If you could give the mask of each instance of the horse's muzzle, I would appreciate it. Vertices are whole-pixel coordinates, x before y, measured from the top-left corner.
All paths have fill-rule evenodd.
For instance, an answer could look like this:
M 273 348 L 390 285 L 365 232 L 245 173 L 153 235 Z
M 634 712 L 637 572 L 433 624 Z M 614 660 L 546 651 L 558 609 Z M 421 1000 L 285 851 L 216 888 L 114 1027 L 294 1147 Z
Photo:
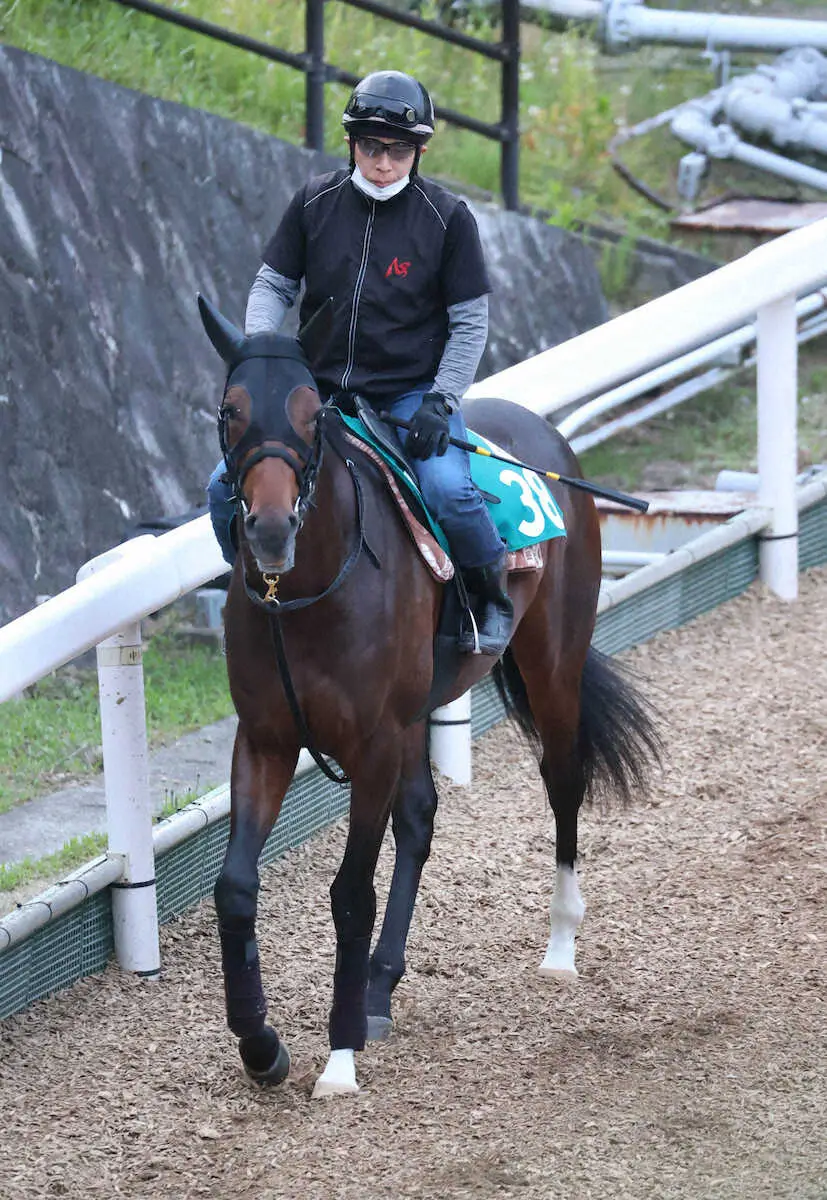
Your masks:
M 260 570 L 281 575 L 287 573 L 294 566 L 296 536 L 300 522 L 295 513 L 285 514 L 266 510 L 262 512 L 251 512 L 244 518 L 244 528 L 246 537 Z

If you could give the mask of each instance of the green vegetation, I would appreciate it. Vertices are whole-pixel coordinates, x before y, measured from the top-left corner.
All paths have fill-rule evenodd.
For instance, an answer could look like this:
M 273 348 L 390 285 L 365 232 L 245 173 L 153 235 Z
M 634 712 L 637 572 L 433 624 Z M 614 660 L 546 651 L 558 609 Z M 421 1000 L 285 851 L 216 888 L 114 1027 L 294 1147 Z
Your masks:
M 0 866 L 0 893 L 13 891 L 38 880 L 46 880 L 62 878 L 71 871 L 102 853 L 106 847 L 106 835 L 101 833 L 87 835 L 70 839 L 60 850 L 38 859 L 26 858 L 16 863 Z
M 103 0 L 28 0 L 0 10 L 0 36 L 8 43 L 150 94 L 208 110 L 300 144 L 303 138 L 305 80 L 302 73 Z M 551 210 L 554 222 L 569 226 L 583 220 L 609 217 L 652 232 L 665 230 L 663 215 L 630 190 L 612 171 L 605 148 L 629 102 L 615 73 L 601 74 L 597 48 L 586 33 L 557 34 L 526 26 L 521 73 L 521 195 L 525 200 Z M 357 74 L 398 63 L 426 79 L 438 103 L 492 122 L 499 121 L 500 69 L 496 63 L 343 5 L 326 7 L 326 57 Z M 169 6 L 294 52 L 303 51 L 304 5 L 272 4 L 265 0 L 173 0 Z M 497 192 L 499 184 L 499 146 L 445 124 L 429 150 L 427 170 L 439 178 Z M 340 118 L 348 90 L 336 84 L 326 87 L 327 150 L 340 155 L 344 150 Z M 496 41 L 499 29 L 483 14 L 468 19 L 465 27 L 480 38 Z
M 678 239 L 665 212 L 646 201 L 614 172 L 608 147 L 616 133 L 716 85 L 710 66 L 700 49 L 650 46 L 616 58 L 602 55 L 589 29 L 582 27 L 561 34 L 535 25 L 524 25 L 521 64 L 521 199 L 549 212 L 554 223 L 573 229 L 586 220 L 607 223 L 624 233 Z M 146 93 L 223 115 L 298 144 L 304 139 L 305 78 L 300 72 L 105 0 L 0 0 L 0 38 L 11 44 Z M 499 121 L 500 65 L 341 3 L 326 6 L 326 59 L 357 74 L 397 64 L 426 79 L 438 103 L 493 123 Z M 270 0 L 170 0 L 167 6 L 297 54 L 304 50 L 304 5 L 273 4 Z M 429 149 L 427 172 L 447 181 L 496 193 L 499 187 L 499 145 L 445 124 Z M 686 150 L 663 128 L 619 147 L 623 162 L 633 174 L 674 203 L 678 161 Z M 326 89 L 326 148 L 334 154 L 344 152 L 340 117 L 348 89 L 331 83 Z M 463 29 L 487 41 L 499 40 L 496 7 L 474 9 L 463 21 Z M 733 164 L 715 164 L 709 190 L 748 189 L 755 176 Z M 438 15 L 434 0 L 428 0 L 417 10 L 426 18 Z M 759 0 L 729 6 L 753 13 Z M 773 191 L 772 179 L 762 178 L 762 192 Z M 696 6 L 675 0 L 674 8 Z
M 96 670 L 82 670 L 69 666 L 29 688 L 23 700 L 0 705 L 0 813 L 18 803 L 99 771 L 102 765 Z M 216 648 L 184 644 L 169 631 L 152 636 L 145 647 L 144 668 L 149 743 L 156 746 L 232 713 L 224 658 Z
M 87 835 L 69 839 L 60 850 L 36 859 L 27 857 L 18 862 L 0 866 L 0 894 L 16 890 L 36 881 L 60 878 L 104 852 L 107 845 L 107 836 L 103 833 L 92 833 Z M 155 818 L 155 824 L 178 811 L 197 798 L 193 793 L 186 793 L 165 805 Z

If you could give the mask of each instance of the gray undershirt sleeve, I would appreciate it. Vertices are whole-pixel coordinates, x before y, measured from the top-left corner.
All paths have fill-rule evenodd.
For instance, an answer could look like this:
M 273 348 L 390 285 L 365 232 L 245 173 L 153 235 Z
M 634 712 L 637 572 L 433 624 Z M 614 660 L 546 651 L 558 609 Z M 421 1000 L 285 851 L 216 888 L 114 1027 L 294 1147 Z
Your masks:
M 448 306 L 449 331 L 448 338 L 436 375 L 434 390 L 449 393 L 460 399 L 472 383 L 486 345 L 488 330 L 488 295 L 483 295 L 474 299 Z
M 256 274 L 249 292 L 245 317 L 245 334 L 249 335 L 265 332 L 278 332 L 288 310 L 293 304 L 300 290 L 300 281 L 294 280 L 280 274 L 264 263 Z

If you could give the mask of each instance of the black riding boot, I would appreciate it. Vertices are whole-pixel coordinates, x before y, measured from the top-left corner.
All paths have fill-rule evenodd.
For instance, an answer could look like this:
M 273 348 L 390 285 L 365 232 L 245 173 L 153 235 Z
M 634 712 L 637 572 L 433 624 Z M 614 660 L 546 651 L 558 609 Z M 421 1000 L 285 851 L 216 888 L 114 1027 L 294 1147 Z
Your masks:
M 460 651 L 471 653 L 477 652 L 498 658 L 505 651 L 512 631 L 513 619 L 513 605 L 503 587 L 504 558 L 502 557 L 486 567 L 463 570 L 462 575 L 469 594 L 474 618 L 477 628 L 477 638 L 466 613 L 459 639 Z

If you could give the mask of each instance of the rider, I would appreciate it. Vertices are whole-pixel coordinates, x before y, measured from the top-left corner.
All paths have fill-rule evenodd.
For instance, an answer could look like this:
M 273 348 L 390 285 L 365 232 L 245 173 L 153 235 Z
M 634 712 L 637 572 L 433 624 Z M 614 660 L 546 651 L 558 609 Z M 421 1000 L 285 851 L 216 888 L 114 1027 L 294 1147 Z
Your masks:
M 245 318 L 246 334 L 277 330 L 305 283 L 299 318 L 304 323 L 332 296 L 332 331 L 321 349 L 311 355 L 311 366 L 323 398 L 356 392 L 376 411 L 410 421 L 410 429 L 395 431 L 416 471 L 423 498 L 444 531 L 468 589 L 480 602 L 475 608 L 481 652 L 501 655 L 509 639 L 514 608 L 503 589 L 504 547 L 484 501 L 471 482 L 468 453 L 449 444 L 449 437 L 467 438 L 459 399 L 473 381 L 487 339 L 489 283 L 476 223 L 465 203 L 446 189 L 420 177 L 417 168 L 434 129 L 434 110 L 428 91 L 411 75 L 385 69 L 368 75 L 353 89 L 342 119 L 350 149 L 350 167 L 312 179 L 296 193 L 263 253 L 263 262 L 250 289 Z M 233 501 L 220 464 L 207 489 L 214 528 L 228 563 L 236 554 L 230 540 Z M 472 632 L 461 639 L 462 649 L 474 650 Z

